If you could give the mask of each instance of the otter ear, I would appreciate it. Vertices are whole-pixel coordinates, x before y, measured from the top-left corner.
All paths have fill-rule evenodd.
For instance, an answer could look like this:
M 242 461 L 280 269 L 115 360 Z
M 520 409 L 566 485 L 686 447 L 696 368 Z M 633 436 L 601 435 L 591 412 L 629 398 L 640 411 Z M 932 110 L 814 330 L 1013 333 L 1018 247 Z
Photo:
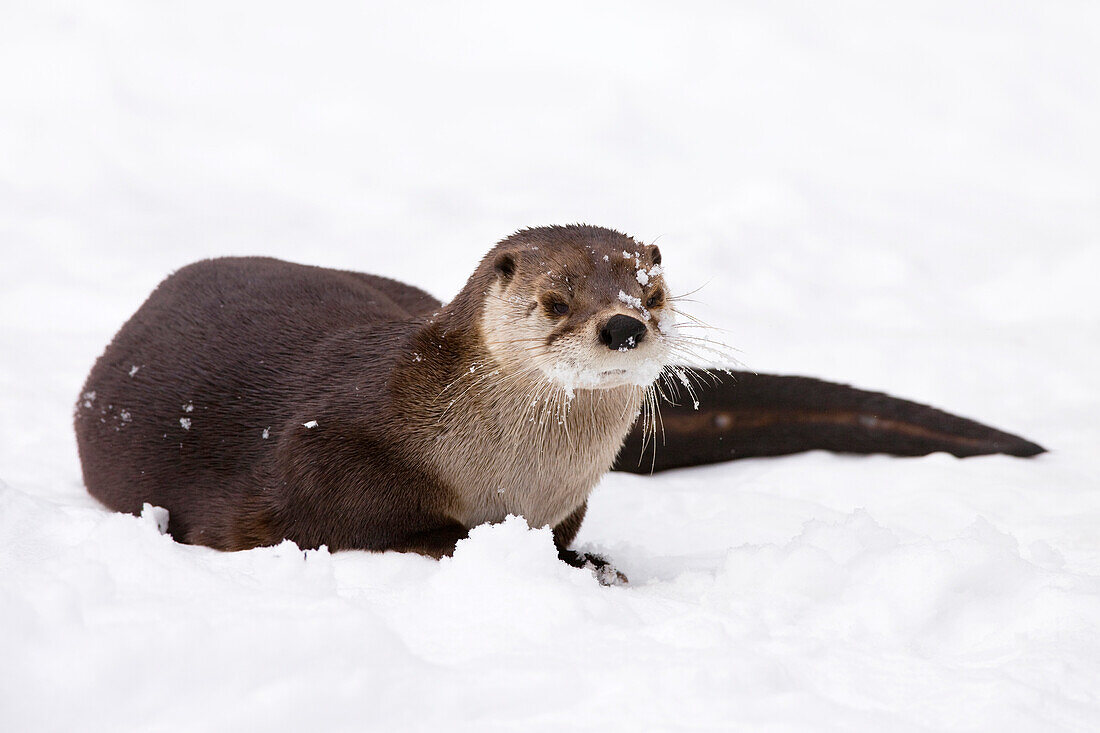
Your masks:
M 649 248 L 649 253 L 653 264 L 657 265 L 661 264 L 661 254 L 659 249 L 655 244 Z
M 494 263 L 494 269 L 502 278 L 505 282 L 510 281 L 514 274 L 516 266 L 514 254 L 505 252 L 498 255 Z

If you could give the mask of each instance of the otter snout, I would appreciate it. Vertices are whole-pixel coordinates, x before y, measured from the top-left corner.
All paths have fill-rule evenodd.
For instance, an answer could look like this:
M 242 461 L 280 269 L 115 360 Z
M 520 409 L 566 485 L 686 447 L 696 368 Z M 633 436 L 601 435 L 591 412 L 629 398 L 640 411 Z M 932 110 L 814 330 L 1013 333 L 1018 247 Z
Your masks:
M 647 332 L 647 326 L 641 321 L 632 317 L 620 314 L 612 317 L 605 323 L 599 334 L 600 341 L 612 350 L 634 349 L 642 340 Z

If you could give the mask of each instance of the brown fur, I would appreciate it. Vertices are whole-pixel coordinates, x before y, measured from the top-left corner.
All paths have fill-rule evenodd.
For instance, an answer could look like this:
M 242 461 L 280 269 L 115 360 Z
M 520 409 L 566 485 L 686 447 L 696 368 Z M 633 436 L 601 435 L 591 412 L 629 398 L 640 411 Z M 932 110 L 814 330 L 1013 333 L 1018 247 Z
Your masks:
M 662 407 L 661 431 L 645 451 L 641 431 L 630 433 L 614 469 L 643 473 L 750 457 L 783 455 L 811 450 L 915 456 L 941 451 L 960 457 L 1001 453 L 1021 457 L 1039 456 L 1046 449 L 1024 438 L 924 405 L 880 393 L 804 377 L 704 370 L 692 373 L 700 405 L 696 407 L 687 399 Z
M 471 526 L 521 513 L 533 526 L 552 525 L 564 559 L 581 565 L 589 559 L 567 551 L 583 517 L 587 494 L 612 463 L 638 411 L 643 387 L 629 383 L 573 391 L 557 386 L 534 365 L 589 348 L 609 365 L 643 357 L 610 351 L 597 342 L 600 325 L 612 315 L 634 312 L 614 295 L 622 290 L 642 299 L 662 286 L 658 276 L 644 288 L 635 279 L 636 262 L 622 255 L 637 252 L 647 266 L 660 254 L 615 231 L 574 225 L 522 231 L 488 252 L 461 292 L 446 307 L 416 288 L 376 276 L 324 269 L 259 258 L 229 258 L 194 263 L 166 279 L 116 336 L 93 368 L 77 406 L 75 422 L 86 487 L 114 510 L 138 513 L 146 502 L 169 509 L 171 534 L 180 541 L 233 550 L 293 540 L 301 546 L 414 551 L 436 557 L 449 554 Z M 567 316 L 554 316 L 549 296 L 570 302 Z M 659 354 L 659 346 L 641 343 L 636 352 Z

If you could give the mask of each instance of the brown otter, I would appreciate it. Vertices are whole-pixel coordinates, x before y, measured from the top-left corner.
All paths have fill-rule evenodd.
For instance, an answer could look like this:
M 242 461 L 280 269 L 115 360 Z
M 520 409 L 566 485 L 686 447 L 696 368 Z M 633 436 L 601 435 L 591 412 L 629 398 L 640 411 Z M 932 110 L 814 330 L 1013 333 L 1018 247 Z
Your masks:
M 675 383 L 666 367 L 681 354 L 658 248 L 610 229 L 578 225 L 522 230 L 492 248 L 455 299 L 445 306 L 421 290 L 383 277 L 293 264 L 267 258 L 229 258 L 197 262 L 168 277 L 122 328 L 91 371 L 77 405 L 75 425 L 86 487 L 112 509 L 137 513 L 145 502 L 169 509 L 169 533 L 179 541 L 234 551 L 291 539 L 303 547 L 412 551 L 435 557 L 448 555 L 473 526 L 517 513 L 534 526 L 551 525 L 563 561 L 594 568 L 604 582 L 620 577 L 601 559 L 571 551 L 592 488 L 614 461 L 633 426 L 631 445 L 642 450 L 657 430 L 656 393 Z M 682 447 L 658 451 L 648 470 L 736 457 L 721 440 L 700 448 L 698 436 L 739 429 L 728 395 L 737 386 L 716 387 L 672 369 L 699 402 L 715 394 L 717 408 L 681 425 Z M 793 409 L 774 422 L 804 422 L 805 410 Z M 781 453 L 806 447 L 788 443 Z

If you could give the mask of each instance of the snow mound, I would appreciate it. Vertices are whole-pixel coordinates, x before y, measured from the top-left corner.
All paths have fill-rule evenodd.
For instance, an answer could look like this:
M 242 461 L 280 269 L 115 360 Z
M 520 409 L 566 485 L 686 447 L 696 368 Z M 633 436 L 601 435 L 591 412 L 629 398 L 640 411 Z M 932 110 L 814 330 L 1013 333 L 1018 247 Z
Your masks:
M 477 528 L 442 562 L 393 553 L 302 551 L 291 542 L 234 554 L 178 544 L 163 534 L 164 512 L 148 506 L 141 517 L 64 507 L 4 486 L 0 491 L 0 605 L 5 665 L 20 670 L 18 690 L 0 689 L 1 709 L 10 729 L 25 729 L 41 718 L 41 700 L 57 689 L 67 690 L 66 705 L 51 712 L 51 722 L 78 728 L 94 712 L 103 729 L 156 727 L 159 721 L 185 721 L 196 727 L 251 720 L 282 729 L 318 724 L 309 717 L 322 708 L 322 721 L 344 725 L 367 713 L 383 729 L 400 728 L 414 711 L 418 723 L 444 725 L 492 710 L 493 720 L 543 720 L 534 729 L 554 729 L 574 715 L 613 729 L 637 729 L 657 719 L 704 726 L 731 715 L 747 727 L 764 726 L 795 698 L 798 712 L 781 714 L 808 725 L 826 715 L 838 729 L 884 725 L 897 729 L 1072 725 L 1080 716 L 1052 700 L 1090 700 L 1095 693 L 1088 674 L 1100 652 L 1094 621 L 1100 616 L 1100 577 L 1068 570 L 1056 555 L 1027 560 L 1013 537 L 981 519 L 949 539 L 903 538 L 860 509 L 832 521 L 809 520 L 790 541 L 729 548 L 708 570 L 685 570 L 664 581 L 641 576 L 629 587 L 602 588 L 590 573 L 558 562 L 549 528 L 529 529 L 521 517 Z

